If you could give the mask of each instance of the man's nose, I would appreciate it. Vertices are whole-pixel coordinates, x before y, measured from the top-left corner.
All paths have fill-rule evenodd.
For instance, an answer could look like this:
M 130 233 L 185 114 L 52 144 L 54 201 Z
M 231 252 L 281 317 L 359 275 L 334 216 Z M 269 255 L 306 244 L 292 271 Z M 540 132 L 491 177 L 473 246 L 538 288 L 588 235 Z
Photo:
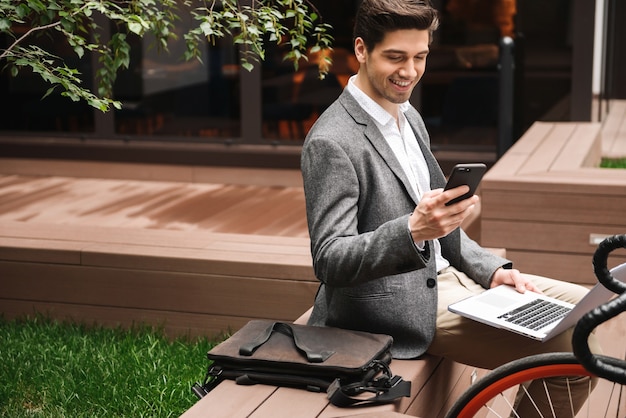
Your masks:
M 407 60 L 407 62 L 401 67 L 400 72 L 399 72 L 402 77 L 412 79 L 416 77 L 417 73 L 417 69 L 416 64 L 412 61 L 414 60 Z

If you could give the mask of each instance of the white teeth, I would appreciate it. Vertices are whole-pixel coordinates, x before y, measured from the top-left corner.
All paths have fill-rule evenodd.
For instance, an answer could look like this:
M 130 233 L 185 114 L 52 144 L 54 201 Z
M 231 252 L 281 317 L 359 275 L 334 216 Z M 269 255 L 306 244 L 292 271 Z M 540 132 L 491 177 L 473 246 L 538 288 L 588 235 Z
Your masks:
M 408 82 L 404 82 L 392 80 L 391 79 L 392 83 L 393 83 L 397 85 L 402 87 L 406 87 L 410 85 L 412 83 Z

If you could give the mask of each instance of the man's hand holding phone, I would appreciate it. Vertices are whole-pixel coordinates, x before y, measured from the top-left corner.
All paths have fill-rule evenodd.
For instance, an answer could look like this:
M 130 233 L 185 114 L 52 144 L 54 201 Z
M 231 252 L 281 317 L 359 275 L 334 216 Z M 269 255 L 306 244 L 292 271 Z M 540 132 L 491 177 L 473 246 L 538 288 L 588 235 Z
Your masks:
M 409 226 L 415 242 L 441 238 L 460 226 L 465 218 L 471 213 L 471 209 L 478 201 L 478 197 L 474 195 L 477 187 L 486 169 L 485 164 L 462 164 L 455 167 L 445 188 L 433 190 L 424 194 L 409 220 Z M 462 204 L 450 207 L 452 204 L 462 202 Z

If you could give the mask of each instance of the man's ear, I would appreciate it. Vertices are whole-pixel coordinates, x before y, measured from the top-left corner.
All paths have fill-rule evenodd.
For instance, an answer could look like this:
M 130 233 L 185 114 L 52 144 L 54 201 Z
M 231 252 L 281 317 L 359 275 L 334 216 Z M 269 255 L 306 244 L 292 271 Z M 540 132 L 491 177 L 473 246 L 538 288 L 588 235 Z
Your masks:
M 366 60 L 367 54 L 367 50 L 364 42 L 362 38 L 358 36 L 355 40 L 354 45 L 354 49 L 355 55 L 359 63 L 364 63 Z

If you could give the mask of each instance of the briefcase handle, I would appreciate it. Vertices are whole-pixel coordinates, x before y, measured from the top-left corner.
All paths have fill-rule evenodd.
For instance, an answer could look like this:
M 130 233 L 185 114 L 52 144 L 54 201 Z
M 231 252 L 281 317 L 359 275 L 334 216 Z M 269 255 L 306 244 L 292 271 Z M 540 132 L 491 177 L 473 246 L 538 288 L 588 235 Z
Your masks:
M 292 338 L 295 345 L 298 350 L 305 355 L 309 363 L 322 363 L 335 353 L 332 351 L 322 351 L 316 352 L 309 348 L 298 338 L 297 334 L 294 330 L 288 323 L 278 322 L 274 322 L 269 326 L 255 339 L 249 343 L 240 346 L 239 354 L 243 356 L 252 356 L 256 349 L 269 340 L 273 332 L 278 332 Z

